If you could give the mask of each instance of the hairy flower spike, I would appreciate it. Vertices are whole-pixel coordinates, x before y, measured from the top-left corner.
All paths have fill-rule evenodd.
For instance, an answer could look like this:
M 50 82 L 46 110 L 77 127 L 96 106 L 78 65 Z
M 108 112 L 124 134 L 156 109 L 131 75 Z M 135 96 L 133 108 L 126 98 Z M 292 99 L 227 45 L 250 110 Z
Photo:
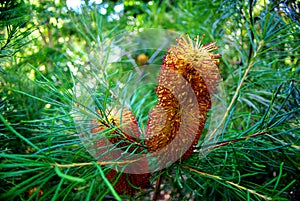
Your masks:
M 157 158 L 161 167 L 165 167 L 169 161 L 174 162 L 179 159 L 183 160 L 191 156 L 199 140 L 207 118 L 208 111 L 211 107 L 211 98 L 220 79 L 218 67 L 220 55 L 212 52 L 217 49 L 215 43 L 210 43 L 203 46 L 202 42 L 204 35 L 200 38 L 198 35 L 193 41 L 187 34 L 176 39 L 177 45 L 171 47 L 163 58 L 163 60 L 158 78 L 158 84 L 156 88 L 156 93 L 158 97 L 158 103 L 150 112 L 145 134 L 146 138 L 144 147 L 141 147 L 137 140 L 141 134 L 136 121 L 131 111 L 124 109 L 122 114 L 118 111 L 111 113 L 111 117 L 107 125 L 98 124 L 98 128 L 93 128 L 91 132 L 93 133 L 105 130 L 109 124 L 120 128 L 111 131 L 114 137 L 107 138 L 113 145 L 119 148 L 126 147 L 131 143 L 139 145 L 137 151 L 141 153 L 146 150 Z M 145 188 L 149 186 L 149 182 L 150 174 L 148 173 L 138 175 L 126 173 L 122 173 L 115 185 L 116 192 L 132 195 L 140 190 L 135 187 Z M 148 163 L 146 158 L 142 158 L 142 162 L 137 165 L 131 163 L 127 168 L 148 168 Z M 105 153 L 101 149 L 108 141 L 104 138 L 96 142 L 96 147 L 100 148 L 98 152 L 100 156 Z M 113 151 L 107 156 L 106 160 L 112 160 L 119 157 L 122 153 L 117 151 Z M 117 175 L 117 171 L 113 170 L 106 177 L 113 183 Z M 98 121 L 92 121 L 93 124 Z M 131 149 L 125 150 L 130 152 Z
M 136 120 L 131 110 L 123 109 L 123 111 L 113 108 L 109 113 L 107 120 L 109 121 L 104 124 L 98 121 L 94 120 L 91 123 L 92 128 L 91 133 L 95 133 L 101 132 L 110 127 L 115 127 L 112 132 L 108 133 L 109 136 L 107 138 L 102 138 L 95 142 L 96 151 L 100 161 L 104 159 L 107 161 L 115 161 L 122 156 L 122 151 L 112 148 L 109 153 L 107 151 L 110 145 L 114 145 L 118 148 L 124 149 L 122 150 L 134 151 L 138 147 L 138 152 L 142 152 L 144 150 L 140 146 L 134 146 L 130 149 L 126 148 L 131 144 L 129 143 L 139 145 L 140 143 L 136 141 L 140 137 L 141 133 Z M 133 195 L 141 190 L 138 188 L 145 188 L 149 187 L 150 174 L 135 174 L 121 173 L 121 175 L 118 179 L 118 172 L 113 169 L 105 176 L 113 183 L 117 183 L 115 185 L 115 190 L 120 194 L 124 194 Z M 148 164 L 145 156 L 144 158 L 140 159 L 138 163 L 133 163 L 128 165 L 125 169 L 147 169 Z M 98 111 L 100 115 L 101 113 Z
M 211 97 L 214 92 L 220 78 L 217 63 L 218 65 L 220 55 L 211 52 L 217 49 L 214 42 L 202 46 L 202 42 L 203 36 L 200 40 L 199 36 L 193 40 L 187 35 L 176 39 L 177 45 L 170 48 L 168 52 L 164 57 L 160 74 L 158 78 L 159 82 L 156 91 L 158 98 L 158 106 L 160 106 L 160 112 L 155 108 L 150 112 L 146 133 L 148 137 L 147 145 L 149 152 L 154 152 L 167 146 L 179 135 L 179 141 L 171 146 L 171 150 L 166 151 L 172 152 L 171 157 L 184 159 L 190 156 L 198 142 L 206 120 L 206 115 L 211 106 Z M 159 115 L 166 115 L 166 121 L 163 128 L 157 133 L 157 120 Z M 194 139 L 192 145 L 184 154 L 179 148 L 190 139 Z M 199 110 L 199 116 L 191 115 L 194 109 Z M 196 97 L 196 101 L 192 101 L 193 93 Z M 196 138 L 191 134 L 197 131 Z M 166 156 L 170 156 L 170 153 L 165 153 Z M 192 92 L 187 90 L 192 87 Z M 164 154 L 160 153 L 162 159 Z M 175 93 L 178 97 L 173 97 Z M 198 128 L 194 127 L 199 124 Z M 197 106 L 193 104 L 197 103 Z M 165 160 L 171 160 L 169 158 Z

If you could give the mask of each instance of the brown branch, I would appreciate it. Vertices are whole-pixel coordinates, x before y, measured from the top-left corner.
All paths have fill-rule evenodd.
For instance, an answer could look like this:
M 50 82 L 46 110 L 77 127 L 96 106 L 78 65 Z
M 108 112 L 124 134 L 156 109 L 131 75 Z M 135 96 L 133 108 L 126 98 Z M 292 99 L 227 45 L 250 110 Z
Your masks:
M 40 34 L 45 45 L 48 46 L 48 44 L 47 40 L 45 36 L 39 27 L 37 27 L 37 29 Z
M 160 190 L 161 180 L 162 175 L 159 175 L 157 179 L 156 185 L 155 188 L 154 194 L 152 198 L 152 201 L 156 201 L 159 194 L 160 194 Z M 160 172 L 161 174 L 161 171 Z
M 220 143 L 208 149 L 211 150 L 224 146 L 225 146 L 229 144 L 241 141 L 250 139 L 261 135 L 268 134 L 268 132 L 266 131 L 262 131 L 264 132 L 258 132 L 251 135 L 240 138 L 227 141 L 223 142 Z
M 48 28 L 48 35 L 49 47 L 52 48 L 53 48 L 53 42 L 52 35 L 52 31 L 50 27 L 51 26 L 46 27 Z
M 64 164 L 52 163 L 51 166 L 53 168 L 56 166 L 60 168 L 78 167 L 86 166 L 90 166 L 96 164 L 93 162 L 88 162 L 86 163 L 80 163 Z M 115 165 L 127 164 L 135 162 L 139 160 L 139 159 L 135 160 L 119 161 L 115 162 L 117 161 L 113 161 L 99 162 L 101 161 L 96 162 L 97 164 L 102 165 L 106 165 L 117 164 Z

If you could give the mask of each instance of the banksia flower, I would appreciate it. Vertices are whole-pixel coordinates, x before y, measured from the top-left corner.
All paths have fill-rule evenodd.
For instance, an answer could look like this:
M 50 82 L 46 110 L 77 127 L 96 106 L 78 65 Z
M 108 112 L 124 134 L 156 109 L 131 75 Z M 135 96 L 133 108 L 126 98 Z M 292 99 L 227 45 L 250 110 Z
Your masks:
M 94 121 L 91 123 L 98 125 L 90 132 L 95 133 L 114 126 L 118 129 L 112 129 L 108 141 L 115 146 L 127 151 L 138 150 L 137 152 L 142 154 L 146 151 L 157 159 L 155 162 L 158 169 L 163 168 L 180 159 L 185 159 L 191 156 L 199 140 L 207 118 L 208 111 L 211 107 L 211 97 L 215 92 L 217 84 L 220 79 L 218 70 L 219 54 L 214 54 L 212 51 L 217 49 L 214 42 L 206 45 L 201 44 L 202 40 L 198 36 L 194 41 L 187 35 L 176 40 L 177 45 L 171 47 L 163 58 L 157 85 L 156 89 L 156 93 L 158 97 L 158 103 L 150 112 L 145 134 L 144 145 L 139 140 L 141 133 L 136 120 L 131 111 L 126 109 L 113 111 L 108 118 L 109 122 L 106 123 Z M 127 173 L 123 173 L 115 185 L 116 192 L 132 195 L 138 191 L 133 185 L 142 188 L 148 187 L 150 174 L 148 173 L 138 175 Z M 99 149 L 98 154 L 108 160 L 113 161 L 118 159 L 122 153 L 120 149 L 109 154 L 105 156 L 103 149 Z M 147 170 L 151 164 L 146 159 L 142 157 L 141 162 L 130 164 L 127 168 L 143 168 Z M 117 172 L 113 169 L 106 177 L 114 183 Z M 106 146 L 107 140 L 104 138 L 96 142 L 96 147 L 100 147 Z M 132 144 L 137 146 L 134 148 L 125 148 Z
M 150 152 L 156 152 L 164 149 L 158 157 L 162 158 L 161 165 L 168 165 L 163 163 L 169 161 L 174 162 L 180 158 L 183 159 L 188 158 L 193 152 L 194 148 L 197 144 L 204 126 L 207 117 L 207 113 L 211 106 L 211 97 L 215 90 L 220 77 L 218 71 L 219 55 L 210 52 L 217 49 L 214 42 L 203 46 L 198 36 L 194 42 L 188 35 L 179 37 L 176 46 L 172 46 L 164 57 L 160 73 L 158 79 L 158 84 L 156 91 L 158 98 L 158 104 L 150 113 L 146 133 L 147 139 L 147 147 Z M 161 120 L 161 116 L 165 116 L 165 121 L 164 125 L 160 125 Z
M 92 128 L 91 133 L 95 134 L 103 131 L 110 128 L 113 128 L 113 131 L 108 133 L 110 135 L 106 138 L 102 138 L 95 142 L 95 147 L 99 148 L 96 150 L 98 155 L 99 161 L 116 161 L 122 159 L 122 153 L 126 151 L 136 151 L 136 146 L 131 147 L 128 149 L 129 146 L 135 143 L 140 144 L 137 140 L 141 137 L 141 133 L 136 120 L 131 111 L 124 109 L 122 111 L 114 108 L 110 113 L 107 118 L 108 122 L 99 122 L 95 120 L 92 121 Z M 120 177 L 118 177 L 118 172 L 113 169 L 105 176 L 112 182 L 110 183 L 115 183 L 115 189 L 119 194 L 123 194 L 134 195 L 135 193 L 140 191 L 139 188 L 145 188 L 149 187 L 149 182 L 150 174 L 136 174 L 122 173 Z M 148 165 L 146 157 L 138 158 L 138 163 L 133 162 L 126 165 L 123 170 L 125 173 L 127 169 L 131 172 L 141 172 L 140 169 L 147 169 Z M 139 146 L 137 152 L 143 152 L 142 146 Z M 117 148 L 123 148 L 123 152 Z M 114 145 L 117 147 L 110 147 Z M 101 113 L 98 111 L 99 115 Z

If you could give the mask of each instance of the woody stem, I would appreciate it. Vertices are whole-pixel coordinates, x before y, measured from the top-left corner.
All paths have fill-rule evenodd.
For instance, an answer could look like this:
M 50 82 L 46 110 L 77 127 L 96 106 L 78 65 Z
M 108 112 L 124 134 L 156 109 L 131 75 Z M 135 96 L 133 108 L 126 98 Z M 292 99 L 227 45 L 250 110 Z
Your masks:
M 227 108 L 225 113 L 223 117 L 216 128 L 213 131 L 211 135 L 212 136 L 214 136 L 221 127 L 225 121 L 229 114 L 233 106 L 237 99 L 242 86 L 252 66 L 253 66 L 254 60 L 257 56 L 257 54 L 261 49 L 263 45 L 263 41 L 261 41 L 258 46 L 257 49 L 257 50 L 254 54 L 246 69 L 240 82 L 236 90 L 228 107 Z

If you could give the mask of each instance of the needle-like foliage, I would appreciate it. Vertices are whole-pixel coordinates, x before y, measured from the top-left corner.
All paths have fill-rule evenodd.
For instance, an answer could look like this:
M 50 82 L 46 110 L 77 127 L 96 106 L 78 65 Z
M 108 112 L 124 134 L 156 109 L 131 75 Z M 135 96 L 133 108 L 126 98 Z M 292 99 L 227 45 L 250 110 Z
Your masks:
M 0 196 L 2 200 L 180 200 L 300 200 L 299 170 L 300 158 L 300 48 L 300 10 L 298 2 L 288 1 L 174 1 L 125 1 L 121 3 L 86 1 L 80 7 L 72 8 L 59 1 L 0 1 Z M 125 125 L 115 125 L 112 119 L 113 106 L 131 109 L 143 136 L 145 130 L 149 111 L 157 102 L 155 83 L 163 56 L 171 45 L 175 43 L 176 34 L 186 32 L 193 37 L 205 33 L 204 43 L 215 41 L 222 58 L 219 66 L 222 79 L 221 90 L 214 95 L 223 107 L 212 107 L 208 121 L 194 152 L 188 159 L 178 161 L 159 171 L 151 172 L 148 188 L 142 189 L 127 182 L 140 193 L 131 196 L 118 194 L 114 186 L 123 175 L 125 168 L 116 173 L 113 181 L 107 177 L 112 167 L 118 167 L 124 160 L 104 161 L 99 159 L 106 154 L 94 144 L 101 139 L 110 140 L 121 136 L 113 135 Z M 131 159 L 146 144 L 142 141 L 134 141 L 125 136 L 115 144 L 117 148 L 129 154 L 120 159 Z M 137 56 L 143 54 L 143 64 L 158 66 L 157 70 L 146 71 Z M 152 31 L 143 31 L 147 28 L 167 29 L 158 36 Z M 90 131 L 100 125 L 106 126 L 96 134 Z M 166 36 L 162 33 L 175 33 Z

